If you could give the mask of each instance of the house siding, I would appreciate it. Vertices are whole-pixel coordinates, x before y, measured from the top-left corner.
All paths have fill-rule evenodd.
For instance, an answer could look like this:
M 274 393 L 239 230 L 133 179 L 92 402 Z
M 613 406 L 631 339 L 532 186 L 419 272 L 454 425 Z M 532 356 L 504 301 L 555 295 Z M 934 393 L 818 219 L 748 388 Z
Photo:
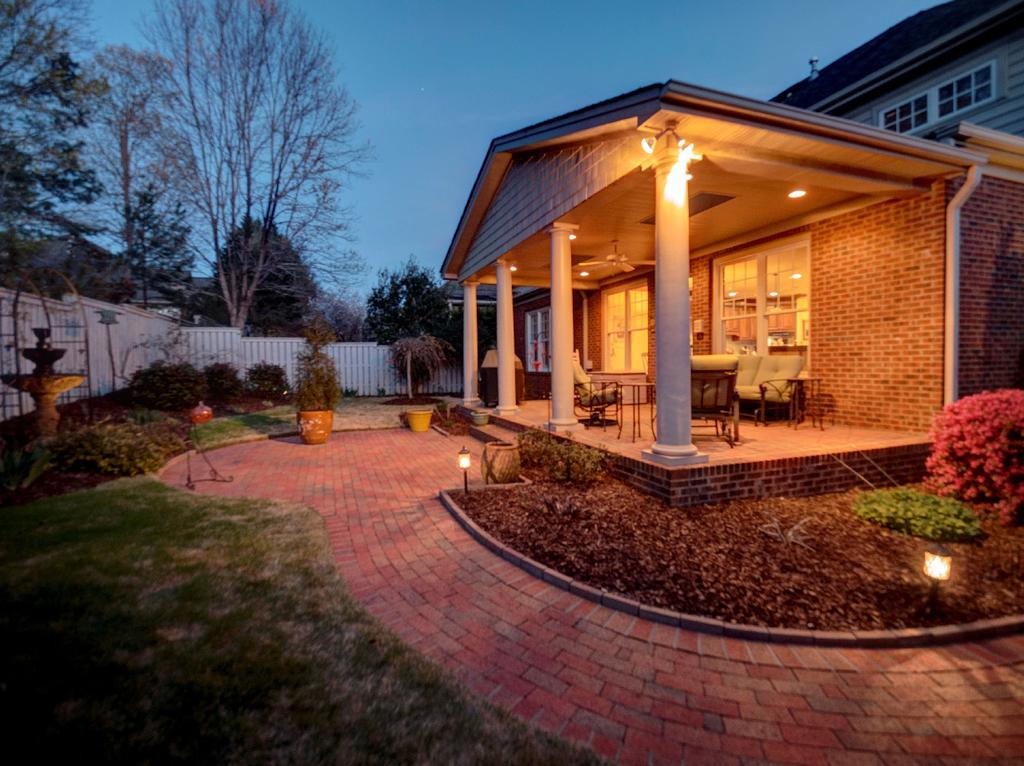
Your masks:
M 965 54 L 931 70 L 927 74 L 899 87 L 888 90 L 850 109 L 826 110 L 830 113 L 859 122 L 879 126 L 879 113 L 892 105 L 903 102 L 930 88 L 994 59 L 996 63 L 997 98 L 989 103 L 957 113 L 948 118 L 911 132 L 911 135 L 928 135 L 941 131 L 943 127 L 965 121 L 1017 135 L 1024 135 L 1024 30 L 1016 29 L 999 40 Z
M 497 260 L 500 256 L 559 218 L 619 178 L 637 167 L 641 158 L 635 137 L 628 136 L 615 140 L 608 140 L 554 150 L 542 151 L 515 157 L 507 170 L 471 244 L 459 278 L 467 277 Z
M 1020 384 L 1024 359 L 1024 184 L 993 178 L 984 178 L 963 207 L 961 214 L 961 258 L 959 392 L 961 396 Z M 960 186 L 950 184 L 949 197 Z

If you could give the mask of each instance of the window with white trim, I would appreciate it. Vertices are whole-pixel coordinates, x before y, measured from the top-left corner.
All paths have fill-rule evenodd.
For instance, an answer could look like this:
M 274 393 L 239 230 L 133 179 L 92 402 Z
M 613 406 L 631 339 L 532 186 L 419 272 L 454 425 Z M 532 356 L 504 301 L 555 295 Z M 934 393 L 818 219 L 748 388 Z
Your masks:
M 981 66 L 960 74 L 904 101 L 881 109 L 878 116 L 880 126 L 898 133 L 905 133 L 916 130 L 983 103 L 993 100 L 996 95 L 996 61 L 992 60 Z
M 527 370 L 534 372 L 550 372 L 550 308 L 544 308 L 527 312 L 525 316 Z
M 765 355 L 795 353 L 807 357 L 810 335 L 809 274 L 809 241 L 798 241 L 791 244 L 733 258 L 726 258 L 716 263 L 717 325 L 715 349 L 720 353 Z
M 648 291 L 647 282 L 630 284 L 604 293 L 604 316 L 603 321 L 605 334 L 604 353 L 604 372 L 642 372 L 645 368 L 646 355 L 648 351 Z
M 993 97 L 993 64 L 990 63 L 980 68 L 942 84 L 938 88 L 938 117 L 942 118 L 989 100 Z

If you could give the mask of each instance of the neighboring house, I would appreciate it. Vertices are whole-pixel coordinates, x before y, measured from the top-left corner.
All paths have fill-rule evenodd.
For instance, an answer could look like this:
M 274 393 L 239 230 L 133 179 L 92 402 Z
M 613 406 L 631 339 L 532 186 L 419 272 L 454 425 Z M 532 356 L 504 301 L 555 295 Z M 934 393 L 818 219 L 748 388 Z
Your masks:
M 915 14 L 775 96 L 772 101 L 870 124 L 901 133 L 939 139 L 956 138 L 959 124 L 964 122 L 1024 137 L 1024 1 L 954 0 Z
M 467 301 L 475 300 L 476 284 L 496 284 L 500 412 L 515 411 L 512 353 L 517 352 L 534 377 L 534 392 L 551 380 L 551 428 L 573 428 L 571 356 L 575 348 L 594 371 L 648 377 L 657 384 L 658 439 L 645 457 L 668 466 L 701 460 L 691 440 L 689 404 L 690 354 L 798 354 L 835 402 L 837 421 L 861 426 L 923 431 L 943 402 L 971 392 L 1014 384 L 1024 331 L 1024 139 L 961 122 L 954 142 L 939 142 L 778 103 L 764 102 L 671 81 L 652 85 L 500 137 L 491 143 L 441 269 L 445 277 L 463 283 Z M 464 363 L 466 400 L 475 400 L 476 367 L 482 350 L 467 342 Z M 686 164 L 676 139 L 684 138 L 704 159 Z M 513 302 L 512 286 L 538 289 Z

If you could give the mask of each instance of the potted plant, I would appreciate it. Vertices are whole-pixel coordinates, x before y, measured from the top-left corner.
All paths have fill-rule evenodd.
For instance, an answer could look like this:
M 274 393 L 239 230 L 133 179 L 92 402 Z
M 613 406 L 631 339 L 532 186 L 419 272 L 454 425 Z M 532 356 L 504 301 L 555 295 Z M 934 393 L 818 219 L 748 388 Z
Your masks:
M 406 377 L 408 402 L 415 405 L 417 395 L 415 385 L 419 382 L 425 381 L 442 369 L 447 362 L 452 349 L 450 345 L 444 341 L 429 335 L 400 338 L 392 344 L 391 352 L 393 363 L 397 371 L 404 371 Z M 424 432 L 429 430 L 433 409 L 428 407 L 409 409 L 406 414 L 410 429 L 416 432 Z
M 327 441 L 333 426 L 333 412 L 340 399 L 341 393 L 337 378 L 337 371 L 334 363 L 324 350 L 327 345 L 335 340 L 334 332 L 323 319 L 317 318 L 309 323 L 303 333 L 307 345 L 297 358 L 298 369 L 295 396 L 298 423 L 303 442 L 307 444 L 322 444 Z

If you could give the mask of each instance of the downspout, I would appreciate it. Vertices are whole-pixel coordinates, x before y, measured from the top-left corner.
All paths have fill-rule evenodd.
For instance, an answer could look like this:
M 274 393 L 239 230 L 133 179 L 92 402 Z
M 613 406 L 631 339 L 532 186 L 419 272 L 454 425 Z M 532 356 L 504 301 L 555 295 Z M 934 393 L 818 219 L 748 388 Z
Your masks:
M 974 165 L 968 169 L 964 183 L 947 205 L 945 227 L 946 240 L 945 245 L 945 299 L 944 376 L 943 384 L 944 404 L 949 404 L 958 398 L 959 339 L 960 319 L 960 211 L 981 180 L 982 174 L 978 166 Z
M 589 363 L 589 332 L 588 328 L 589 322 L 588 296 L 586 291 L 581 291 L 582 295 L 582 347 L 580 355 L 580 359 L 581 367 L 585 370 L 589 370 L 588 361 Z

